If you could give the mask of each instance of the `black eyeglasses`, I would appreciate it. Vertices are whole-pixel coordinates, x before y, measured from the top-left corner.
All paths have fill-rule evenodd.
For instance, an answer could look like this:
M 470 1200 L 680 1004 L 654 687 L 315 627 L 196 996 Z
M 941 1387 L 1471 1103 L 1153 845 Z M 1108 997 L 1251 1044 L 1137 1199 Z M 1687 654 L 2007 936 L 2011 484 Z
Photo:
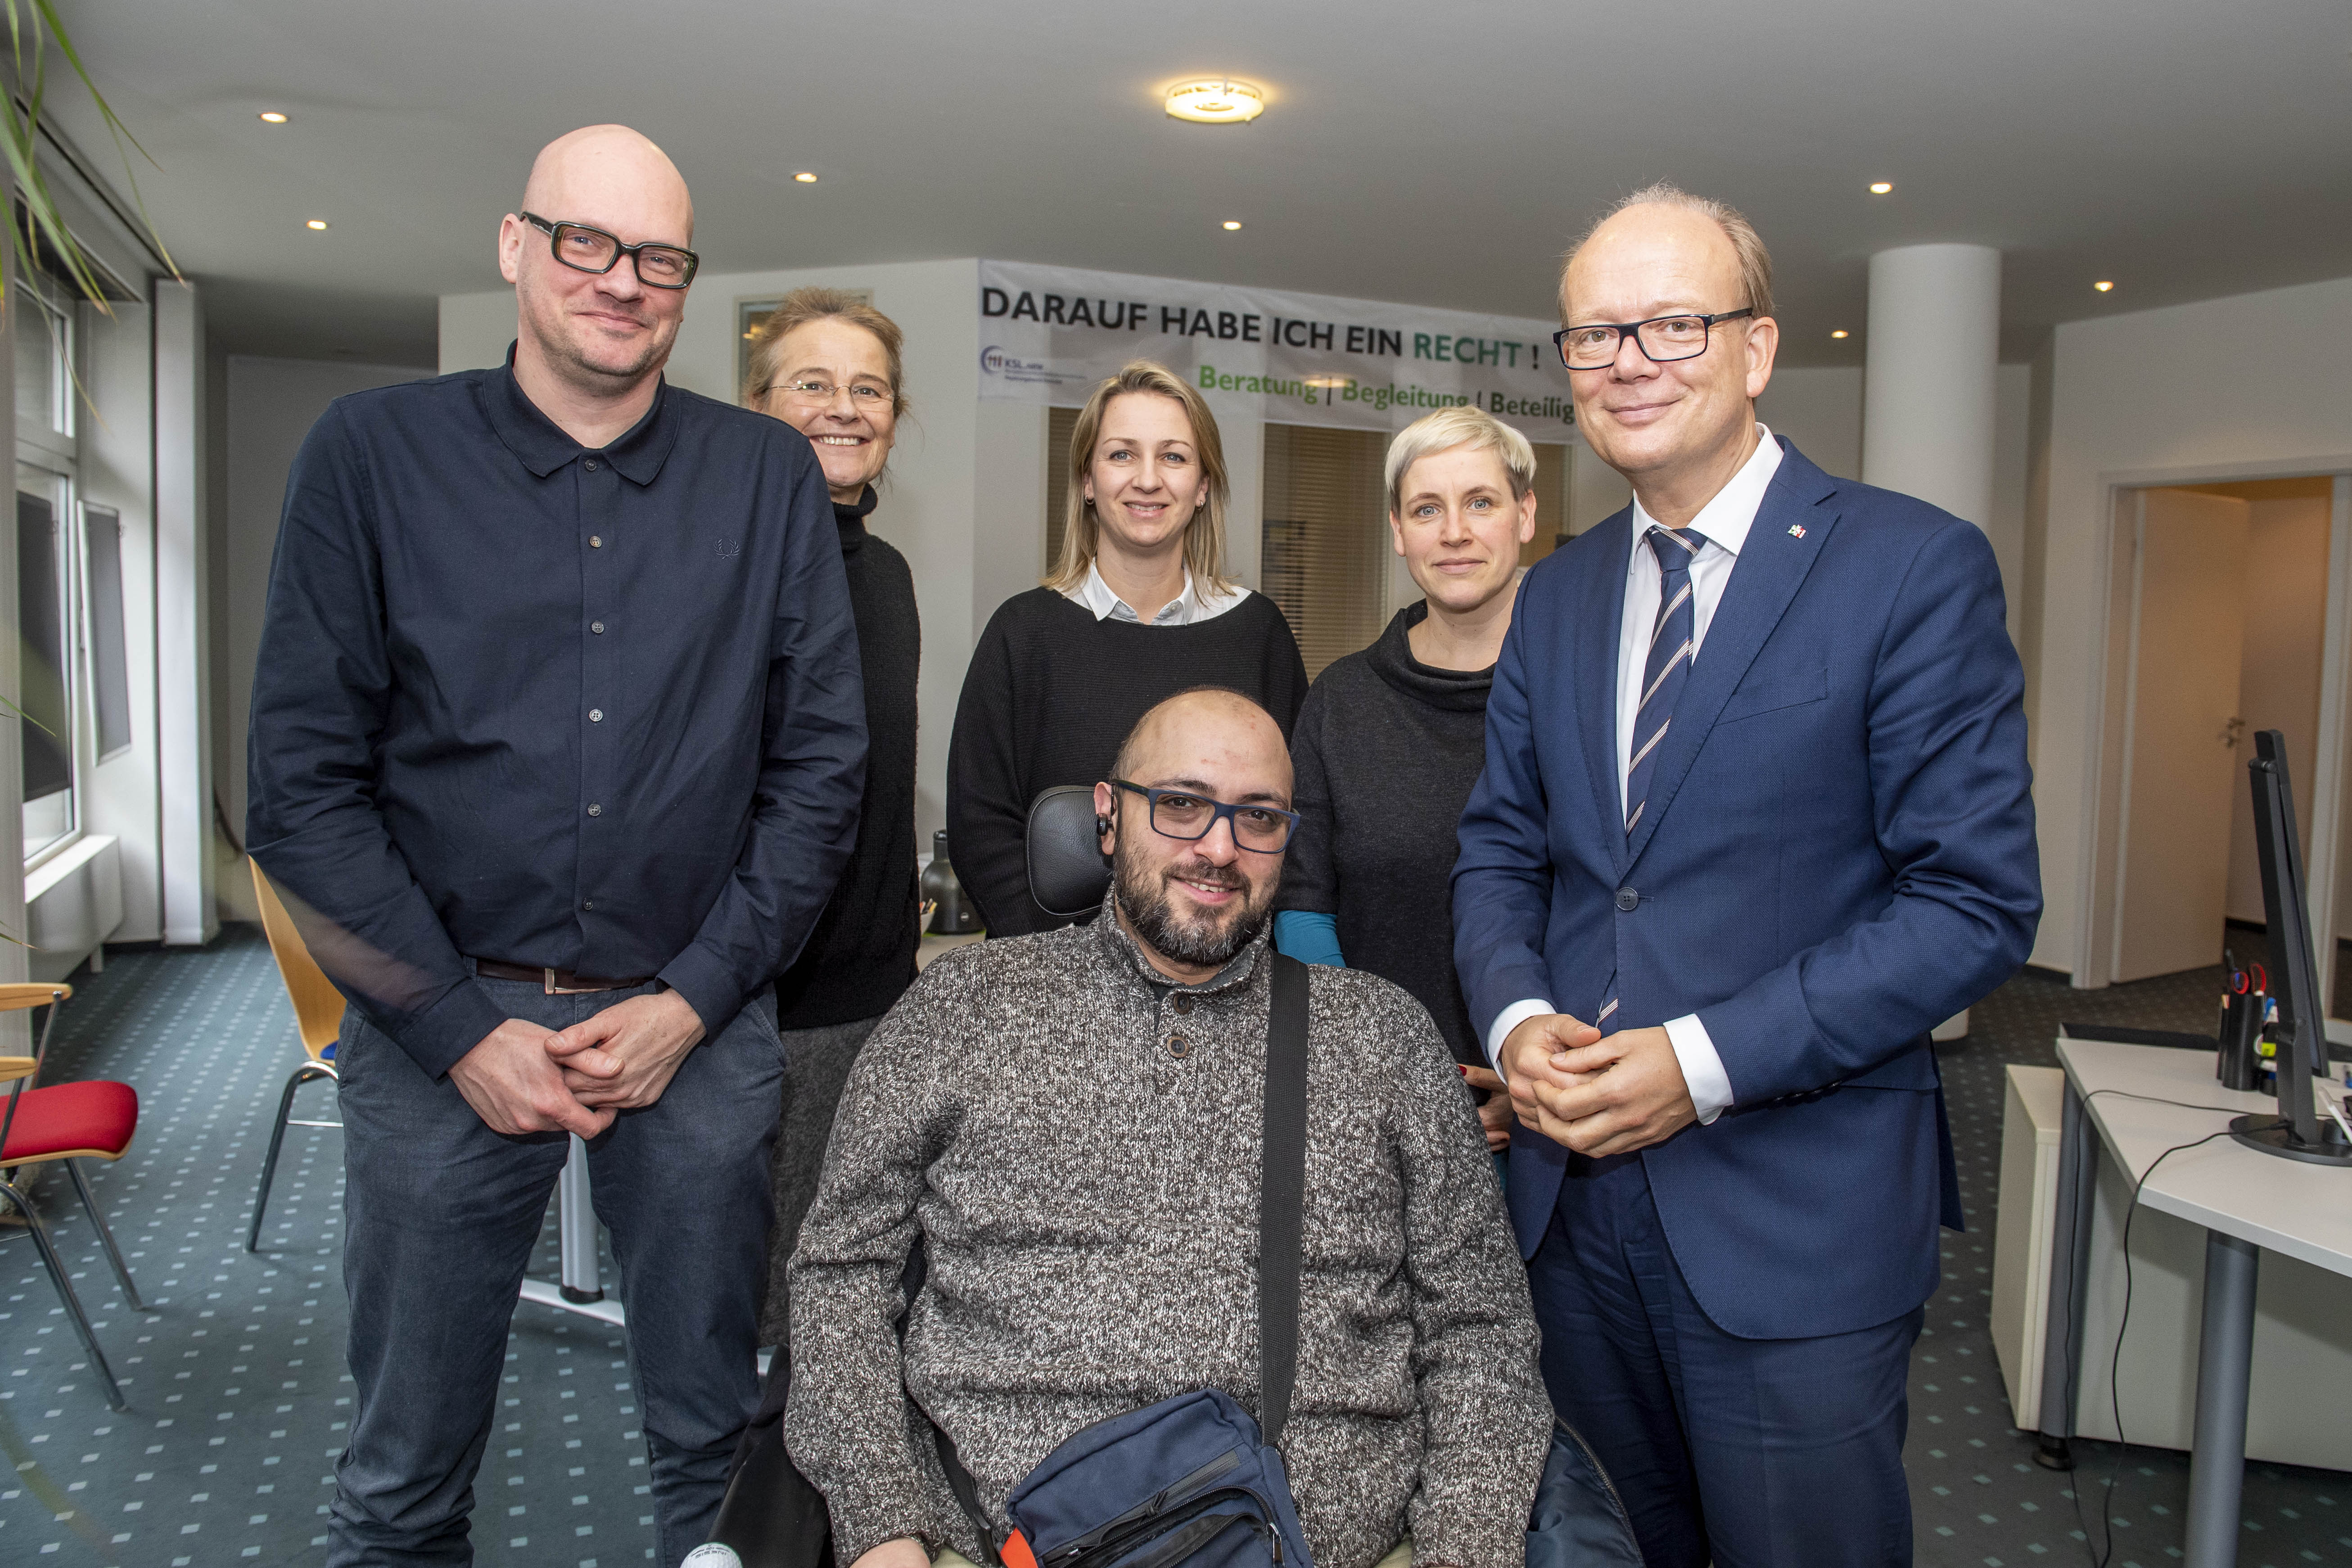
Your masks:
M 1713 314 L 1675 314 L 1632 323 L 1596 323 L 1563 328 L 1552 335 L 1564 367 L 1571 370 L 1601 368 L 1615 363 L 1623 336 L 1632 333 L 1643 354 L 1654 363 L 1669 363 L 1696 357 L 1706 352 L 1712 325 L 1754 315 L 1752 307 Z
M 1259 853 L 1277 853 L 1284 849 L 1300 817 L 1296 813 L 1261 805 L 1236 805 L 1218 802 L 1188 791 L 1145 787 L 1124 780 L 1108 780 L 1114 786 L 1147 796 L 1150 826 L 1165 837 L 1193 842 L 1207 837 L 1220 818 L 1229 820 L 1236 847 Z
M 553 222 L 526 211 L 518 216 L 550 235 L 551 254 L 562 265 L 588 274 L 608 274 L 625 255 L 630 258 L 639 281 L 647 287 L 669 289 L 686 289 L 699 265 L 697 254 L 682 247 L 649 243 L 627 246 L 612 234 L 588 226 L 567 222 Z

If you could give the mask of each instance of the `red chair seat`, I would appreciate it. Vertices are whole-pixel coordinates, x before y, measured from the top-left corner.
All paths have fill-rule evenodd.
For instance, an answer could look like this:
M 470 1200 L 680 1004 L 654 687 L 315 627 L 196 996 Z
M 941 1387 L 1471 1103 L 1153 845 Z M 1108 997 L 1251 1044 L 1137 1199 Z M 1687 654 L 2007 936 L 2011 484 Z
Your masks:
M 5 1149 L 0 1149 L 0 1165 L 82 1152 L 118 1159 L 127 1149 L 137 1129 L 138 1098 L 131 1085 L 110 1080 L 88 1080 L 47 1087 L 24 1092 L 18 1099 Z M 0 1116 L 5 1116 L 5 1096 L 0 1096 Z

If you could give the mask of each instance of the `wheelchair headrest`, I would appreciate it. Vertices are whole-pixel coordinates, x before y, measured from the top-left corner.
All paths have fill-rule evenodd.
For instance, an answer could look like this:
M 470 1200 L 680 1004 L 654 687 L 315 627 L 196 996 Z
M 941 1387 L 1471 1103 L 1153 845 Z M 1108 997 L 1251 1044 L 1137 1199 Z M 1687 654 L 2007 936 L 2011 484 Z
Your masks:
M 1031 895 L 1042 909 L 1063 919 L 1078 919 L 1096 912 L 1101 904 L 1109 881 L 1109 863 L 1099 848 L 1092 785 L 1065 785 L 1050 787 L 1038 795 L 1030 807 L 1026 830 L 1026 857 Z

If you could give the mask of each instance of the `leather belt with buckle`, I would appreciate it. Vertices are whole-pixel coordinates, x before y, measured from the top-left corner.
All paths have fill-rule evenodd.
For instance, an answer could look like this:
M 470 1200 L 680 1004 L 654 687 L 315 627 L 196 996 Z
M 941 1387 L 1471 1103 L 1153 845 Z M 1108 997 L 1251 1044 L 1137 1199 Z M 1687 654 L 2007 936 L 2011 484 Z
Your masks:
M 635 988 L 650 984 L 655 977 L 617 979 L 583 976 L 568 970 L 536 966 L 524 966 L 476 957 L 476 973 L 482 977 L 541 984 L 546 994 L 572 994 Z

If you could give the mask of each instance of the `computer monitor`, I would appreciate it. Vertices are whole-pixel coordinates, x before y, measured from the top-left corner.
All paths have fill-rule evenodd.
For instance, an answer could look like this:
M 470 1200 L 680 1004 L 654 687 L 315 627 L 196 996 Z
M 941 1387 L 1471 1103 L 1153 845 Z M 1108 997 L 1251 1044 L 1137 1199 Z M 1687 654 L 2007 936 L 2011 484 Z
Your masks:
M 2270 729 L 2256 734 L 2256 756 L 2249 762 L 2256 840 L 2264 902 L 2273 994 L 2279 1012 L 2275 1072 L 2278 1114 L 2239 1116 L 2230 1126 L 2238 1142 L 2284 1157 L 2331 1164 L 2352 1164 L 2352 1147 L 2331 1118 L 2323 1118 L 2315 1108 L 2311 1079 L 2326 1072 L 2326 994 L 2320 988 L 2308 920 L 2309 907 L 2283 733 Z

